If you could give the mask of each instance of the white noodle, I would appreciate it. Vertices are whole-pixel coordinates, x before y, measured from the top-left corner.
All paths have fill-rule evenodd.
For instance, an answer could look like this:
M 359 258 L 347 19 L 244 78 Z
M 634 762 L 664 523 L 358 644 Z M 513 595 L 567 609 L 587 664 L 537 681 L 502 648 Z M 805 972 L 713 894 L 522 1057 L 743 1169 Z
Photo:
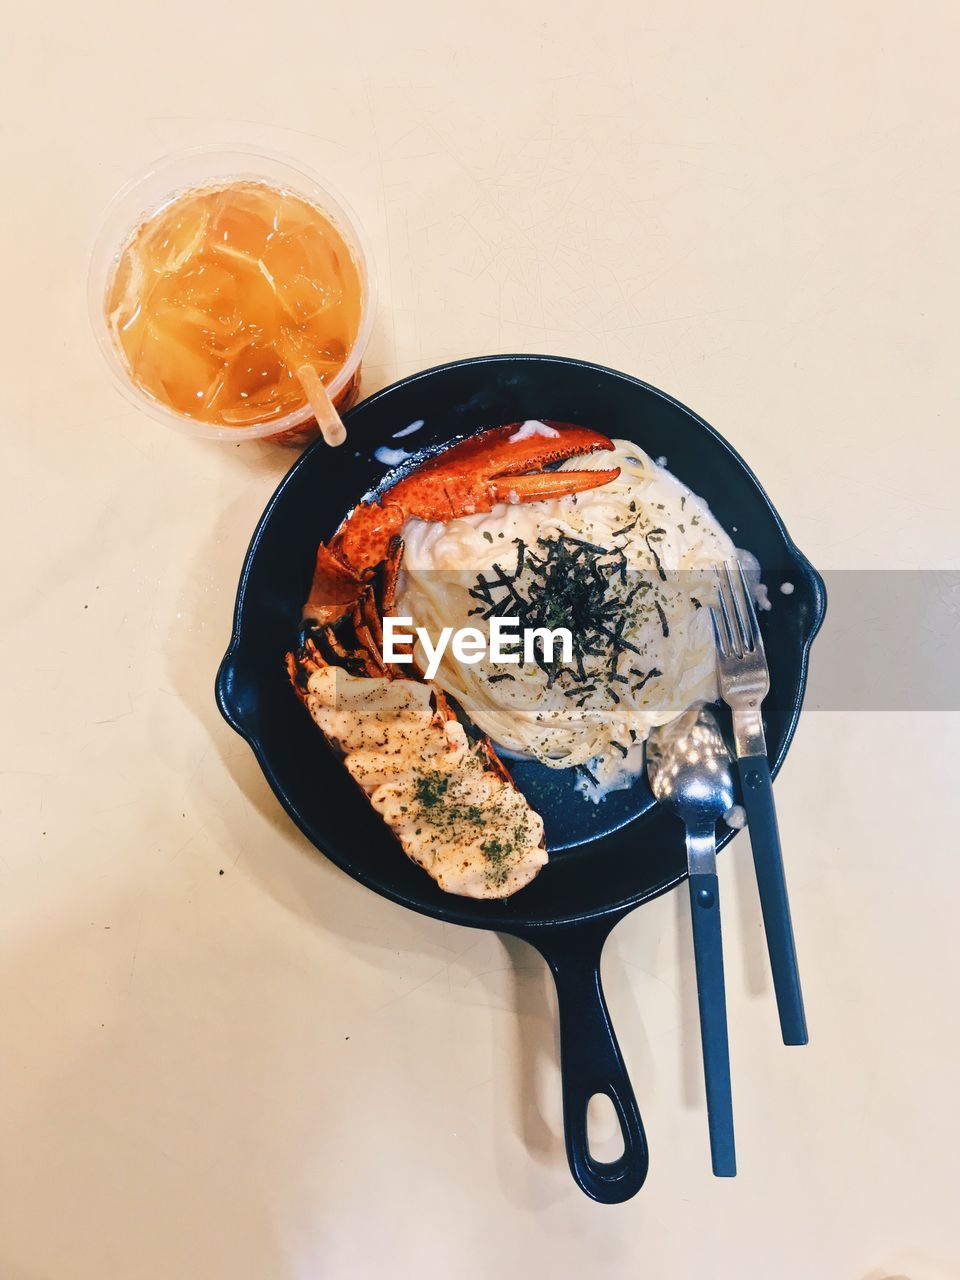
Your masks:
M 668 722 L 698 700 L 713 701 L 718 696 L 709 612 L 713 563 L 736 557 L 734 544 L 704 502 L 633 444 L 619 439 L 613 452 L 567 460 L 562 470 L 621 467 L 618 480 L 578 495 L 529 504 L 499 504 L 489 513 L 464 516 L 444 524 L 410 520 L 404 525 L 405 553 L 396 609 L 435 636 L 443 626 L 487 626 L 472 612 L 479 602 L 468 593 L 481 571 L 489 575 L 495 563 L 511 571 L 517 560 L 516 538 L 536 551 L 537 539 L 566 534 L 609 549 L 624 548 L 630 582 L 649 581 L 639 613 L 634 605 L 624 635 L 640 652 L 624 651 L 615 660 L 627 683 L 609 681 L 605 665 L 588 696 L 567 696 L 561 681 L 551 685 L 539 666 L 459 665 L 447 649 L 436 680 L 462 706 L 467 715 L 501 747 L 537 758 L 554 768 L 587 765 L 597 783 L 586 780 L 582 789 L 592 800 L 629 785 L 643 769 L 642 744 L 653 727 Z M 668 581 L 660 581 L 656 560 L 644 534 L 661 529 L 652 542 Z M 668 636 L 651 603 L 657 599 L 667 620 Z M 631 671 L 662 673 L 643 684 Z M 617 534 L 635 521 L 633 530 Z

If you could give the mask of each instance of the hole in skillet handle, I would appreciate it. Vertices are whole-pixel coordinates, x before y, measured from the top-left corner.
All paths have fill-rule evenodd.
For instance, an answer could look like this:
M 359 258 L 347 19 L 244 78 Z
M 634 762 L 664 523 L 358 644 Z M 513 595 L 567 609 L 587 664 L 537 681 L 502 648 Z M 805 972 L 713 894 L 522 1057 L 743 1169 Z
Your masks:
M 588 1144 L 592 1155 L 600 1163 L 613 1163 L 624 1154 L 624 1143 L 617 1113 L 611 1098 L 606 1093 L 595 1093 L 588 1102 L 587 1115 Z
M 553 975 L 558 997 L 565 1146 L 573 1179 L 588 1196 L 601 1203 L 622 1203 L 640 1191 L 648 1172 L 649 1155 L 641 1117 L 603 995 L 600 972 L 601 953 L 608 934 L 621 915 L 566 926 L 525 931 L 518 935 L 541 952 Z M 623 1146 L 622 1155 L 611 1161 L 600 1161 L 590 1152 L 588 1110 L 592 1098 L 599 1093 L 609 1099 L 619 1123 Z

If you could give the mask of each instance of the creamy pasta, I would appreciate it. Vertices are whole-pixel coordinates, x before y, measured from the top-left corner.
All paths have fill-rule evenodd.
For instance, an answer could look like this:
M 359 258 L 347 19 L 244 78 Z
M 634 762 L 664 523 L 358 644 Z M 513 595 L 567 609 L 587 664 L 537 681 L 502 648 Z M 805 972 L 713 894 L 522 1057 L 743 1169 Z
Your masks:
M 592 800 L 630 784 L 643 768 L 643 745 L 652 727 L 668 722 L 698 700 L 715 700 L 717 692 L 709 610 L 713 564 L 737 555 L 733 542 L 701 499 L 630 441 L 614 440 L 615 452 L 603 454 L 603 467 L 620 466 L 620 477 L 600 488 L 543 502 L 499 504 L 490 513 L 469 515 L 441 524 L 412 519 L 404 526 L 405 552 L 396 609 L 435 636 L 444 627 L 489 629 L 490 617 L 498 614 L 569 626 L 580 649 L 571 663 L 538 661 L 509 665 L 457 663 L 448 649 L 438 669 L 437 682 L 502 750 L 536 758 L 552 768 L 579 767 L 579 788 Z M 566 461 L 560 470 L 596 469 L 596 456 L 586 455 Z

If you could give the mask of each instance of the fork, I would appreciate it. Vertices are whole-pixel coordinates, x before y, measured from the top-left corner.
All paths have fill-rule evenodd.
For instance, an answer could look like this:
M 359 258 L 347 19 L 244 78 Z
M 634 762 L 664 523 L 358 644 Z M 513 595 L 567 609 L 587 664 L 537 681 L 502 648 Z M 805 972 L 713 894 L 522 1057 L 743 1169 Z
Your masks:
M 808 1036 L 761 712 L 761 705 L 770 688 L 769 670 L 752 595 L 739 560 L 732 572 L 729 564 L 715 566 L 718 607 L 711 606 L 721 696 L 731 709 L 738 769 L 740 777 L 783 1041 L 787 1046 L 808 1044 Z

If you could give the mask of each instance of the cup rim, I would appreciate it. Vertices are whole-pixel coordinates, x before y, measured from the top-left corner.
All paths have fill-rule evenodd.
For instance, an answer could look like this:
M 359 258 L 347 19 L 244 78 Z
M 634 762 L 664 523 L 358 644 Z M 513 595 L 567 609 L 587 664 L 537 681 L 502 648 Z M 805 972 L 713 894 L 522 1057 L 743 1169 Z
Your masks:
M 87 307 L 93 334 L 115 386 L 128 402 L 176 430 L 195 437 L 235 441 L 267 438 L 284 434 L 312 420 L 314 414 L 308 404 L 270 421 L 235 427 L 202 422 L 177 413 L 135 384 L 106 320 L 105 299 L 120 252 L 140 225 L 178 195 L 245 178 L 281 185 L 283 175 L 293 180 L 289 188 L 306 197 L 330 217 L 353 251 L 361 279 L 362 297 L 360 328 L 343 365 L 326 389 L 333 400 L 355 376 L 375 324 L 378 289 L 370 248 L 359 219 L 344 197 L 307 165 L 279 153 L 257 147 L 203 144 L 161 155 L 121 186 L 105 207 L 89 259 L 87 278 Z M 205 158 L 228 165 L 236 159 L 236 172 L 212 173 L 205 179 L 177 181 L 177 174 L 191 162 Z M 171 179 L 165 195 L 147 198 L 138 212 L 133 209 L 138 194 L 152 188 L 168 172 Z M 296 186 L 298 178 L 306 187 Z

